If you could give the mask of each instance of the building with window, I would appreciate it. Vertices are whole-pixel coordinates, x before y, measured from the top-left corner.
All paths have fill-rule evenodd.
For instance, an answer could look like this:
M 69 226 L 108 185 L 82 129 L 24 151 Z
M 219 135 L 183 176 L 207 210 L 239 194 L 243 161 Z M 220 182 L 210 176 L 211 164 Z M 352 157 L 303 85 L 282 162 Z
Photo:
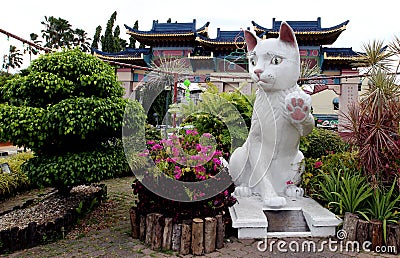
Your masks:
M 93 48 L 95 55 L 106 61 L 119 63 L 117 71 L 118 76 L 126 90 L 126 96 L 134 93 L 139 84 L 146 80 L 147 68 L 161 63 L 163 58 L 185 58 L 188 66 L 193 74 L 185 75 L 185 79 L 197 84 L 200 88 L 207 86 L 207 82 L 213 83 L 222 91 L 232 91 L 239 88 L 245 93 L 250 93 L 257 88 L 247 75 L 248 64 L 243 31 L 225 31 L 218 28 L 216 38 L 210 38 L 208 34 L 209 21 L 201 26 L 196 25 L 196 18 L 192 22 L 184 23 L 161 23 L 154 20 L 151 30 L 147 31 L 138 30 L 125 25 L 128 34 L 133 37 L 146 48 L 128 48 L 124 51 L 117 53 L 107 53 Z M 320 68 L 322 78 L 316 81 L 307 81 L 303 86 L 304 90 L 313 96 L 313 113 L 318 116 L 336 120 L 338 110 L 346 112 L 347 103 L 358 100 L 359 82 L 358 78 L 343 79 L 339 76 L 348 75 L 358 75 L 358 67 L 362 66 L 362 54 L 354 51 L 350 47 L 344 48 L 330 47 L 347 27 L 348 20 L 330 27 L 321 27 L 321 17 L 314 21 L 287 21 L 294 31 L 299 45 L 301 60 L 311 67 L 316 66 Z M 251 22 L 252 28 L 259 37 L 264 39 L 278 37 L 281 22 L 273 18 L 271 27 L 263 26 L 254 21 Z M 122 64 L 129 64 L 134 66 L 126 66 Z

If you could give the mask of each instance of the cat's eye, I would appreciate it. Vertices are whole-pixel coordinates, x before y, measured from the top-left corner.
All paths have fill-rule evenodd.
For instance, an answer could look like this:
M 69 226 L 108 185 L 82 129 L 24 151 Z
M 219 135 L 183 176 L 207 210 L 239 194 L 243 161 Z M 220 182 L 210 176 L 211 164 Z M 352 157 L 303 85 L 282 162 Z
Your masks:
M 257 63 L 255 58 L 254 57 L 250 59 L 250 62 L 252 66 L 255 66 L 256 64 Z
M 282 58 L 278 56 L 274 56 L 271 60 L 271 64 L 277 65 L 281 63 L 282 62 Z

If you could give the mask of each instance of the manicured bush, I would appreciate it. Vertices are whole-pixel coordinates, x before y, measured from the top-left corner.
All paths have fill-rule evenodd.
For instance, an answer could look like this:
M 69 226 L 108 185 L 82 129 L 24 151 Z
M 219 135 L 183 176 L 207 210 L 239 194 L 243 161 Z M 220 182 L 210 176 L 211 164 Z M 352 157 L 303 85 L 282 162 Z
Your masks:
M 299 148 L 302 152 L 306 158 L 319 158 L 327 155 L 345 151 L 349 147 L 341 138 L 338 133 L 324 129 L 318 128 L 314 128 L 310 134 L 300 138 L 300 144 Z
M 95 182 L 99 180 L 129 173 L 122 147 L 118 148 L 109 143 L 122 136 L 121 132 L 124 121 L 124 114 L 127 109 L 129 115 L 125 117 L 129 123 L 127 129 L 140 132 L 139 128 L 144 127 L 145 116 L 142 106 L 136 101 L 129 101 L 122 98 L 124 90 L 118 81 L 113 67 L 97 58 L 78 49 L 65 49 L 60 52 L 54 52 L 43 55 L 33 61 L 26 74 L 19 76 L 7 81 L 1 89 L 1 93 L 7 103 L 0 104 L 0 141 L 9 141 L 16 145 L 31 149 L 37 156 L 24 165 L 24 171 L 30 175 L 33 185 L 44 186 L 53 186 L 66 189 L 78 184 Z
M 26 161 L 32 158 L 33 154 L 30 152 L 23 153 L 19 153 L 15 155 L 5 158 L 0 158 L 0 163 L 8 163 L 8 164 L 12 172 L 8 174 L 0 172 L 0 200 L 7 198 L 30 188 L 30 181 L 25 173 L 21 171 L 20 166 Z
M 91 183 L 106 179 L 132 175 L 132 171 L 128 164 L 121 144 L 115 145 L 102 146 L 96 150 L 92 150 L 80 152 L 68 152 L 61 155 L 42 155 L 32 158 L 22 165 L 22 171 L 28 175 L 35 187 L 54 186 L 70 186 Z M 145 163 L 141 157 L 134 157 L 138 168 Z

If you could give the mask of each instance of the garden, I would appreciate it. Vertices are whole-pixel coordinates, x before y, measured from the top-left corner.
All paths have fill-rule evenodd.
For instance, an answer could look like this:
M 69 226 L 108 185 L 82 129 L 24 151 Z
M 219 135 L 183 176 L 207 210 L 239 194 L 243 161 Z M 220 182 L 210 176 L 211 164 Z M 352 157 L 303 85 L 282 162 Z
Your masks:
M 137 101 L 122 98 L 123 90 L 116 78 L 114 68 L 93 56 L 75 49 L 41 55 L 25 72 L 0 81 L 0 142 L 9 142 L 25 148 L 25 152 L 0 159 L 0 163 L 8 163 L 11 173 L 0 173 L 0 201 L 5 202 L 12 197 L 33 189 L 53 189 L 42 197 L 27 201 L 23 206 L 1 212 L 0 220 L 17 211 L 43 204 L 51 197 L 58 200 L 59 216 L 40 223 L 33 219 L 22 226 L 11 225 L 0 230 L 0 253 L 9 253 L 62 238 L 86 211 L 90 212 L 106 200 L 107 188 L 97 182 L 108 179 L 132 176 L 132 169 L 136 176 L 131 183 L 135 203 L 128 212 L 132 227 L 131 235 L 155 250 L 170 250 L 184 254 L 200 254 L 213 252 L 217 248 L 222 248 L 226 237 L 234 234 L 228 209 L 237 202 L 232 195 L 234 185 L 225 166 L 233 150 L 245 142 L 250 125 L 254 95 L 246 96 L 238 92 L 220 93 L 212 83 L 202 95 L 202 101 L 196 104 L 191 102 L 172 107 L 171 111 L 185 118 L 179 128 L 167 129 L 168 137 L 163 137 L 153 118 L 145 115 L 152 107 L 144 107 Z M 391 45 L 390 51 L 382 51 L 383 46 L 379 41 L 365 46 L 369 66 L 365 73 L 369 86 L 359 103 L 352 105 L 346 115 L 345 134 L 317 128 L 301 139 L 300 148 L 305 157 L 301 184 L 307 197 L 312 198 L 344 220 L 342 227 L 347 231 L 347 240 L 371 241 L 373 246 L 400 246 L 400 174 L 399 99 L 400 89 L 395 76 L 389 72 L 387 59 L 400 51 L 397 44 Z

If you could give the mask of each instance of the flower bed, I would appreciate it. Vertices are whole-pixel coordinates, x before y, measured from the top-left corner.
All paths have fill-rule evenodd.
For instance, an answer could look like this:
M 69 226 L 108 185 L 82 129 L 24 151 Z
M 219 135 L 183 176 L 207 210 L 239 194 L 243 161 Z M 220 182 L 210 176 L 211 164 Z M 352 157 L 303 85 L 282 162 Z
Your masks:
M 155 249 L 162 249 L 179 251 L 183 254 L 187 254 L 187 250 L 194 250 L 194 254 L 199 254 L 203 252 L 192 248 L 185 248 L 188 244 L 190 247 L 193 243 L 186 243 L 185 236 L 189 239 L 194 239 L 192 234 L 196 232 L 197 236 L 205 239 L 206 232 L 199 232 L 193 229 L 198 224 L 206 225 L 220 217 L 221 222 L 227 219 L 229 207 L 236 203 L 236 199 L 230 195 L 234 190 L 234 186 L 227 170 L 222 163 L 224 154 L 215 147 L 215 139 L 209 134 L 204 134 L 200 136 L 196 130 L 187 130 L 180 135 L 173 135 L 168 138 L 157 142 L 148 140 L 147 150 L 140 155 L 149 157 L 150 163 L 155 162 L 143 174 L 139 175 L 133 185 L 134 194 L 138 194 L 138 201 L 134 209 L 136 214 L 132 220 L 132 228 L 145 228 L 147 241 L 145 237 L 136 236 Z M 180 245 L 179 250 L 168 243 L 162 248 L 164 242 L 157 242 L 160 237 L 165 230 L 170 230 L 174 226 L 188 229 L 183 232 L 181 242 L 187 244 Z M 160 221 L 158 230 L 146 227 L 146 220 L 152 221 L 154 216 Z M 152 226 L 159 222 L 151 222 Z M 164 226 L 168 224 L 168 229 Z M 210 248 L 206 251 L 214 249 Z
M 92 208 L 105 198 L 107 190 L 105 185 L 96 186 L 79 186 L 72 188 L 70 196 L 62 196 L 55 192 L 49 193 L 44 199 L 40 200 L 34 199 L 26 201 L 21 207 L 17 206 L 10 210 L 2 213 L 0 217 L 0 253 L 5 253 L 36 246 L 36 245 L 43 244 L 64 236 L 74 225 L 79 217 Z

